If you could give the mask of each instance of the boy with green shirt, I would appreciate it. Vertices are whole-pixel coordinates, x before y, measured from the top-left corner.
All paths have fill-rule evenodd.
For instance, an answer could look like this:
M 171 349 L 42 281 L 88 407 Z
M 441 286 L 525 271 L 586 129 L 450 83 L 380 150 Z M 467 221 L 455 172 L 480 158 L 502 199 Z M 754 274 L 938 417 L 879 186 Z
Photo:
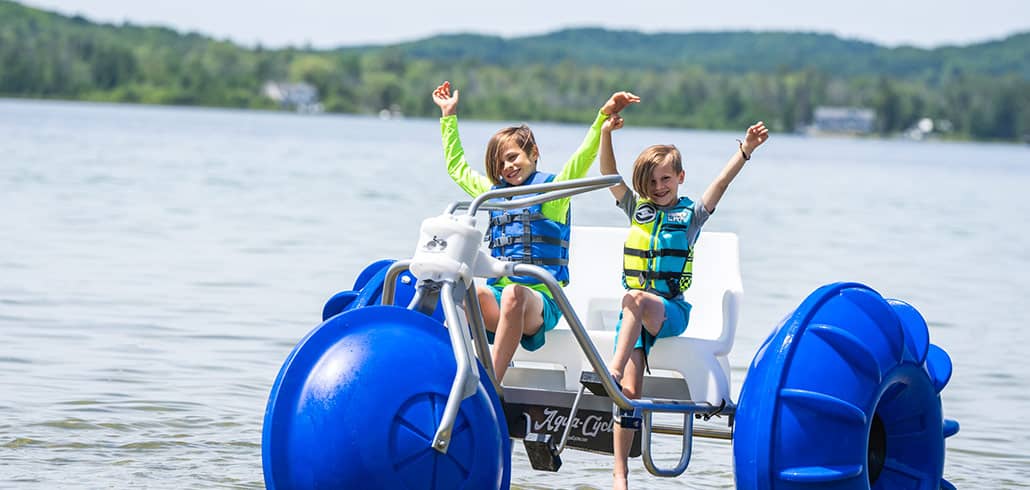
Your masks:
M 471 169 L 466 160 L 458 133 L 456 111 L 460 91 L 451 91 L 451 84 L 446 81 L 433 91 L 433 100 L 441 109 L 441 128 L 448 174 L 465 192 L 474 197 L 494 188 L 570 180 L 585 177 L 598 153 L 602 125 L 607 118 L 641 99 L 629 92 L 616 92 L 602 107 L 581 146 L 556 175 L 536 171 L 539 152 L 532 132 L 526 125 L 505 128 L 497 132 L 488 143 L 485 156 L 485 176 Z M 554 328 L 561 316 L 558 306 L 544 285 L 529 277 L 505 277 L 488 281 L 488 287 L 475 287 L 486 327 L 493 338 L 493 365 L 498 381 L 502 380 L 519 342 L 528 350 L 538 350 L 544 343 L 544 333 Z M 553 275 L 558 282 L 564 285 L 568 283 L 568 251 L 570 198 L 563 198 L 520 209 L 492 212 L 488 234 L 492 256 L 541 266 Z

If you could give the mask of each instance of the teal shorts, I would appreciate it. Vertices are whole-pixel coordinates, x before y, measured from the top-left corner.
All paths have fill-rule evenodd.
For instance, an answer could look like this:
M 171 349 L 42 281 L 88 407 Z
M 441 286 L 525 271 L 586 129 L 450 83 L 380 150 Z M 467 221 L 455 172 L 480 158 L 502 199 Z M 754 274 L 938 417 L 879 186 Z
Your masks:
M 651 348 L 658 338 L 678 336 L 684 332 L 687 326 L 691 309 L 691 305 L 680 296 L 674 299 L 662 298 L 665 310 L 666 319 L 661 326 L 657 336 L 652 335 L 646 328 L 642 328 L 640 338 L 637 339 L 634 349 L 644 349 L 645 355 L 648 355 Z M 622 321 L 622 315 L 620 311 L 619 321 L 616 326 L 616 347 L 618 344 L 618 336 Z
M 523 348 L 529 351 L 533 351 L 537 350 L 543 346 L 545 342 L 545 332 L 554 329 L 562 315 L 560 310 L 554 299 L 538 291 L 532 290 L 542 297 L 543 308 L 542 315 L 543 320 L 541 328 L 534 335 L 523 335 L 520 343 Z M 498 305 L 500 304 L 503 287 L 495 286 L 490 286 Z M 492 344 L 494 340 L 494 333 L 487 330 L 487 335 L 488 341 Z

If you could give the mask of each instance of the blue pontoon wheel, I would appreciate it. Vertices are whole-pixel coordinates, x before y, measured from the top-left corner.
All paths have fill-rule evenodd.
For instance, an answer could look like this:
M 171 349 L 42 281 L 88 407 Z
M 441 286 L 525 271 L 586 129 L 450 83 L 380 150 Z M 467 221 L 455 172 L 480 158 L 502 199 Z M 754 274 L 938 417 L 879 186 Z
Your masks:
M 478 391 L 462 402 L 447 453 L 440 453 L 431 447 L 457 368 L 445 328 L 435 319 L 400 307 L 372 306 L 348 310 L 331 317 L 299 343 L 286 361 L 272 389 L 263 426 L 262 456 L 266 487 L 273 489 L 353 488 L 372 489 L 505 489 L 510 479 L 510 442 L 500 403 L 481 365 Z
M 335 315 L 347 310 L 382 304 L 383 287 L 388 269 L 395 261 L 391 259 L 383 259 L 371 263 L 362 270 L 356 279 L 352 289 L 339 292 L 332 296 L 323 307 L 322 320 L 326 320 Z M 406 307 L 415 295 L 417 279 L 408 271 L 404 271 L 395 279 L 393 304 Z M 443 313 L 437 302 L 437 307 L 431 315 L 442 324 L 444 320 Z
M 838 283 L 822 287 L 811 294 L 762 345 L 752 363 L 742 388 L 734 428 L 734 469 L 738 489 L 937 489 L 951 485 L 942 480 L 945 450 L 944 438 L 958 431 L 957 423 L 943 420 L 939 394 L 950 378 L 952 365 L 946 352 L 930 344 L 926 323 L 915 309 L 902 301 L 886 300 L 867 286 L 853 283 Z

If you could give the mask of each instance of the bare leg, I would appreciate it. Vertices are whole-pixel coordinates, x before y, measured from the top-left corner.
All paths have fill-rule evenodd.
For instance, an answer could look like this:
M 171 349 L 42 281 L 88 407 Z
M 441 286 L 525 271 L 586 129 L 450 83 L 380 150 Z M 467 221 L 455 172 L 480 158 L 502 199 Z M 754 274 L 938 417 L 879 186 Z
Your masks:
M 665 318 L 665 308 L 663 302 L 659 296 L 639 290 L 629 290 L 623 299 L 622 321 L 615 352 L 610 367 L 612 374 L 623 386 L 623 392 L 629 399 L 637 399 L 641 397 L 644 368 L 644 356 L 643 349 L 635 349 L 634 346 L 643 328 L 647 328 L 650 333 L 657 334 Z M 613 490 L 623 490 L 628 488 L 628 457 L 635 431 L 621 428 L 616 422 L 613 435 L 614 455 Z
M 519 285 L 508 285 L 502 292 L 499 315 L 492 354 L 495 373 L 499 381 L 503 379 L 505 373 L 523 335 L 531 335 L 536 333 L 542 326 L 543 301 L 539 293 L 529 288 Z
M 476 285 L 476 292 L 479 302 L 481 311 L 483 316 L 485 329 L 491 332 L 496 332 L 499 313 L 499 306 L 496 300 L 491 287 L 487 286 L 482 286 Z
M 623 490 L 628 488 L 628 457 L 634 437 L 634 431 L 622 428 L 617 421 L 614 425 L 614 457 L 613 490 Z M 643 349 L 634 349 L 625 367 L 625 377 L 620 381 L 623 385 L 623 392 L 629 399 L 636 399 L 640 398 L 643 376 Z
M 657 334 L 660 329 L 665 317 L 665 308 L 660 296 L 638 290 L 630 290 L 625 294 L 623 299 L 622 322 L 615 353 L 609 366 L 612 373 L 617 379 L 621 379 L 628 360 L 633 351 L 633 347 L 640 336 L 641 328 L 647 327 L 650 333 Z

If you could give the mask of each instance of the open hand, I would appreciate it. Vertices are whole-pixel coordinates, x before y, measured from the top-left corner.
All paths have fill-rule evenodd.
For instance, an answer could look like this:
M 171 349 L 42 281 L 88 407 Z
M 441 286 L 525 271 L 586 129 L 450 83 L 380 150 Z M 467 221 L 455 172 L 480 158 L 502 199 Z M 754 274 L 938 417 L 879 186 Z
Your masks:
M 744 143 L 745 149 L 749 155 L 759 146 L 767 140 L 769 136 L 769 131 L 761 120 L 747 129 Z
M 640 97 L 626 91 L 621 91 L 613 94 L 600 110 L 607 115 L 617 114 L 631 104 L 640 102 Z
M 441 108 L 442 117 L 456 114 L 456 109 L 459 98 L 459 91 L 455 90 L 451 93 L 451 85 L 449 81 L 445 81 L 432 92 L 433 102 Z

